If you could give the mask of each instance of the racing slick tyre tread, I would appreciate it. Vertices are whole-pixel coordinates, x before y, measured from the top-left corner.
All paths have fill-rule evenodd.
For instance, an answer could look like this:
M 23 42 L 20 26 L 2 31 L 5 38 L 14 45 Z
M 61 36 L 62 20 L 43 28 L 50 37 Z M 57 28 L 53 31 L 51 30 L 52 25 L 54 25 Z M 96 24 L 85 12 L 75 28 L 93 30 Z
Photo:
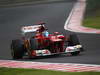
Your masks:
M 21 59 L 23 57 L 24 53 L 24 46 L 22 41 L 18 39 L 14 40 L 12 40 L 11 47 L 11 52 L 13 59 Z
M 79 39 L 78 38 L 76 34 L 71 34 L 69 40 L 68 46 L 80 45 Z M 85 51 L 83 47 L 79 49 L 81 50 L 79 51 Z
M 30 40 L 30 46 L 31 50 L 35 50 L 38 49 L 38 41 L 36 39 L 32 38 Z
M 80 43 L 78 38 L 76 34 L 71 34 L 69 40 L 68 46 L 70 46 L 79 45 Z
M 73 56 L 76 56 L 80 54 L 80 51 L 75 51 L 77 52 L 71 52 L 72 57 Z

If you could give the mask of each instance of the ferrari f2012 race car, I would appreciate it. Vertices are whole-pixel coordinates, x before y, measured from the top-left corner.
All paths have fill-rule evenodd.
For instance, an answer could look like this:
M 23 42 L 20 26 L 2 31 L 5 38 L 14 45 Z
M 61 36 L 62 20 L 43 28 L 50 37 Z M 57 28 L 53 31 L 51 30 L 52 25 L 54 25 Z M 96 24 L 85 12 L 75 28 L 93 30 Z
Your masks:
M 11 45 L 11 54 L 13 59 L 19 59 L 24 58 L 22 57 L 26 54 L 30 57 L 28 58 L 33 58 L 39 56 L 45 56 L 50 55 L 61 54 L 66 53 L 64 54 L 70 53 L 72 55 L 79 55 L 79 53 L 80 53 L 82 49 L 82 45 L 80 45 L 80 43 L 78 39 L 77 35 L 73 34 L 66 36 L 65 36 L 62 34 L 58 32 L 55 32 L 51 34 L 49 33 L 47 28 L 45 27 L 45 23 L 41 23 L 37 25 L 28 26 L 24 26 L 21 28 L 22 34 L 22 38 L 18 39 L 12 40 Z

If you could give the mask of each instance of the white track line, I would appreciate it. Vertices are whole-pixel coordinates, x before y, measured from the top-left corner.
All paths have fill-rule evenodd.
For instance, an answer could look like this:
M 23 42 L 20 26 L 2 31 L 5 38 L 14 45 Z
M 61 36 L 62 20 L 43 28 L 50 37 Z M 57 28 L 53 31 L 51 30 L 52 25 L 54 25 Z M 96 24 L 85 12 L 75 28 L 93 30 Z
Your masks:
M 84 17 L 85 10 L 86 6 L 86 0 L 78 0 L 75 4 L 68 18 L 65 23 L 64 28 L 66 30 L 73 31 L 74 32 L 87 33 L 95 33 L 100 34 L 100 30 L 98 29 L 89 28 L 85 27 L 82 26 L 82 21 Z

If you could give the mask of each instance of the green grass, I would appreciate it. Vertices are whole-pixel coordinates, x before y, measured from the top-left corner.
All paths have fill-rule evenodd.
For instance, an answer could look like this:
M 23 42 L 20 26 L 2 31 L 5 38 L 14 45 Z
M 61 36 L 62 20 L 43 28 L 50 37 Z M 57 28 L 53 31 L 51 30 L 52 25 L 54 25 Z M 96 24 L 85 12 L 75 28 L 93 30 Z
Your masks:
M 97 16 L 93 16 L 85 18 L 84 22 L 84 26 L 93 28 L 100 29 L 100 14 L 97 14 Z
M 0 75 L 100 75 L 100 72 L 63 72 L 55 71 L 43 70 L 29 69 L 22 69 L 8 68 L 0 68 Z
M 87 0 L 87 6 L 85 16 L 83 23 L 83 26 L 89 27 L 93 28 L 100 29 L 100 0 Z

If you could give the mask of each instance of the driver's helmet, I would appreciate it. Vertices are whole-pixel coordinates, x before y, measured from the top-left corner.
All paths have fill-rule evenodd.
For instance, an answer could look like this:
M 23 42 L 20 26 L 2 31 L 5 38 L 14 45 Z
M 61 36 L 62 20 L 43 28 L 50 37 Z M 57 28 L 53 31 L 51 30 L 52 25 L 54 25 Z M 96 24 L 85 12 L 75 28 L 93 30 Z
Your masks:
M 47 37 L 49 36 L 49 33 L 46 29 L 43 33 L 44 36 Z

